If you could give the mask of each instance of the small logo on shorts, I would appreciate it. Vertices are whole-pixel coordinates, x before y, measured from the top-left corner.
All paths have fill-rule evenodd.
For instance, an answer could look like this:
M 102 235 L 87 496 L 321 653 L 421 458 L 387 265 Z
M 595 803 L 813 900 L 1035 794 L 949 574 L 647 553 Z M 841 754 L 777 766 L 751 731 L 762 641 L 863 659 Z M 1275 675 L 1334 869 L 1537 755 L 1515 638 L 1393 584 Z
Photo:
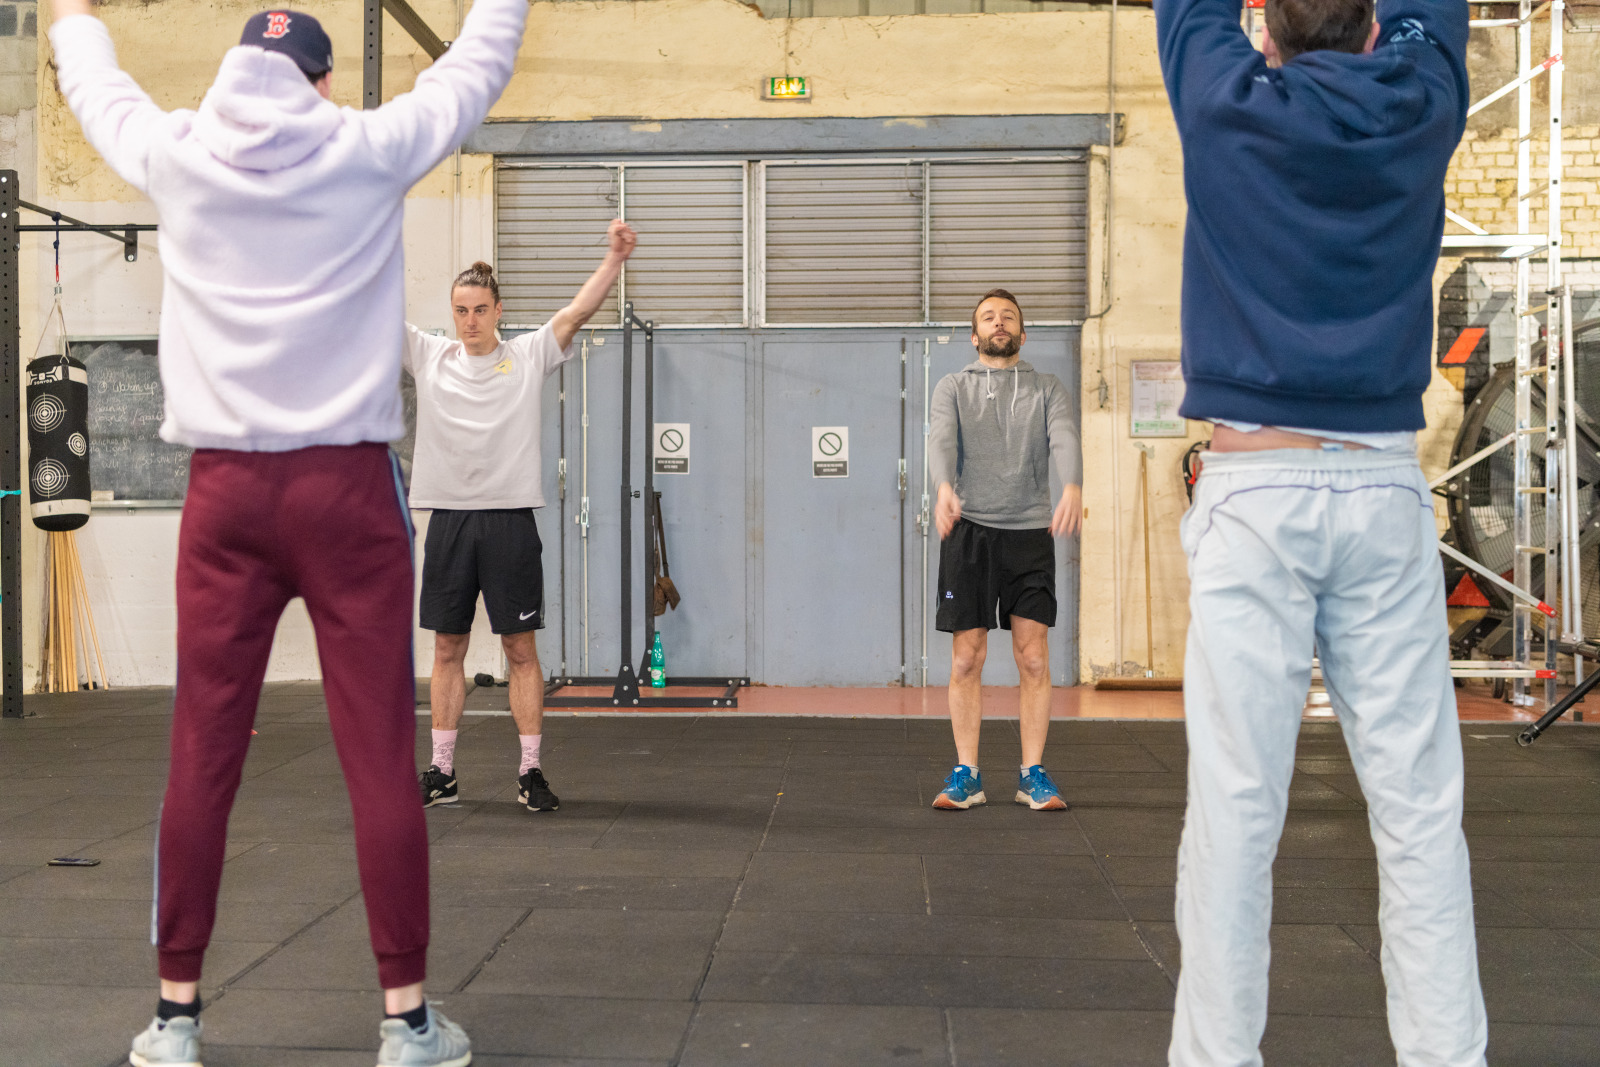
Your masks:
M 537 610 L 526 613 L 519 614 L 519 621 L 525 621 L 537 615 L 538 611 Z
M 948 591 L 944 594 L 946 599 L 953 599 L 954 596 L 953 591 Z

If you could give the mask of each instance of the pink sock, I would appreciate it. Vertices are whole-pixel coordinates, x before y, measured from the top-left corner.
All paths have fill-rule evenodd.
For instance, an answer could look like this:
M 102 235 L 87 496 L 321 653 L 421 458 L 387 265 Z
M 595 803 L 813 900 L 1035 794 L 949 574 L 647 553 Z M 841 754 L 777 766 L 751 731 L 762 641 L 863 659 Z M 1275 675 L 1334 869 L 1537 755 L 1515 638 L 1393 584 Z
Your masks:
M 458 730 L 431 730 L 433 750 L 432 764 L 447 774 L 453 773 L 453 756 Z
M 540 748 L 542 735 L 519 735 L 522 754 L 518 775 L 519 776 L 540 765 Z

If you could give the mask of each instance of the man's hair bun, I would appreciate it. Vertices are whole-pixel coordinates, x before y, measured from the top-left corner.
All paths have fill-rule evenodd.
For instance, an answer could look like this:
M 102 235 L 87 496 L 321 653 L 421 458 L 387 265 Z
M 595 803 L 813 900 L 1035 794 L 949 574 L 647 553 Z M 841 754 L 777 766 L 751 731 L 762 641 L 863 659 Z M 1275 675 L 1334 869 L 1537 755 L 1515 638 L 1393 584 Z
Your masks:
M 457 276 L 452 286 L 452 291 L 462 286 L 488 288 L 497 303 L 501 299 L 493 266 L 483 261 L 475 261 L 471 266 Z

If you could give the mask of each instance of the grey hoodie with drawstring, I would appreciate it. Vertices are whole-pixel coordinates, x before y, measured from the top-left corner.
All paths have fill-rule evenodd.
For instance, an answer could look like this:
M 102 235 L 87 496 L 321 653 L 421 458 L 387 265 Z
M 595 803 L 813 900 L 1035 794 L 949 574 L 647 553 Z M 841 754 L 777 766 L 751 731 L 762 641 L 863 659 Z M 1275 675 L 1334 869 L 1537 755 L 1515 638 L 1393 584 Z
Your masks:
M 1053 375 L 1040 373 L 1023 360 L 1001 371 L 976 361 L 939 381 L 932 395 L 928 447 L 931 485 L 951 484 L 962 503 L 962 517 L 980 525 L 1004 529 L 1048 528 L 1054 507 L 1050 479 L 1052 465 L 1062 485 L 1081 485 L 1081 447 L 1075 407 L 1061 381 Z

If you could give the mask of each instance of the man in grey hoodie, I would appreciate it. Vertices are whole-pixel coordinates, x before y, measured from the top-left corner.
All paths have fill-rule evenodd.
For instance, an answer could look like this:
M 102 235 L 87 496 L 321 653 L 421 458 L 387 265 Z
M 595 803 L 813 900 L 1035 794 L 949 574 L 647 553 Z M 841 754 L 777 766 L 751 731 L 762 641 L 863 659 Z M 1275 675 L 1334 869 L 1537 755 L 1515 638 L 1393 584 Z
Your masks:
M 959 811 L 986 802 L 977 761 L 981 720 L 981 680 L 989 629 L 1009 628 L 1021 681 L 1019 706 L 1022 754 L 1016 800 L 1036 810 L 1065 810 L 1068 806 L 1042 765 L 1050 712 L 1048 633 L 1056 618 L 1054 537 L 1075 535 L 1081 526 L 1081 450 L 1075 411 L 1068 392 L 1056 376 L 1036 372 L 1019 354 L 1026 339 L 1022 310 L 1013 294 L 998 288 L 984 295 L 973 314 L 971 339 L 979 359 L 939 381 L 933 394 L 928 448 L 931 479 L 938 489 L 934 517 L 941 539 L 936 628 L 954 634 L 949 698 L 958 762 L 932 806 Z M 1052 466 L 1064 490 L 1052 510 L 1049 477 Z

